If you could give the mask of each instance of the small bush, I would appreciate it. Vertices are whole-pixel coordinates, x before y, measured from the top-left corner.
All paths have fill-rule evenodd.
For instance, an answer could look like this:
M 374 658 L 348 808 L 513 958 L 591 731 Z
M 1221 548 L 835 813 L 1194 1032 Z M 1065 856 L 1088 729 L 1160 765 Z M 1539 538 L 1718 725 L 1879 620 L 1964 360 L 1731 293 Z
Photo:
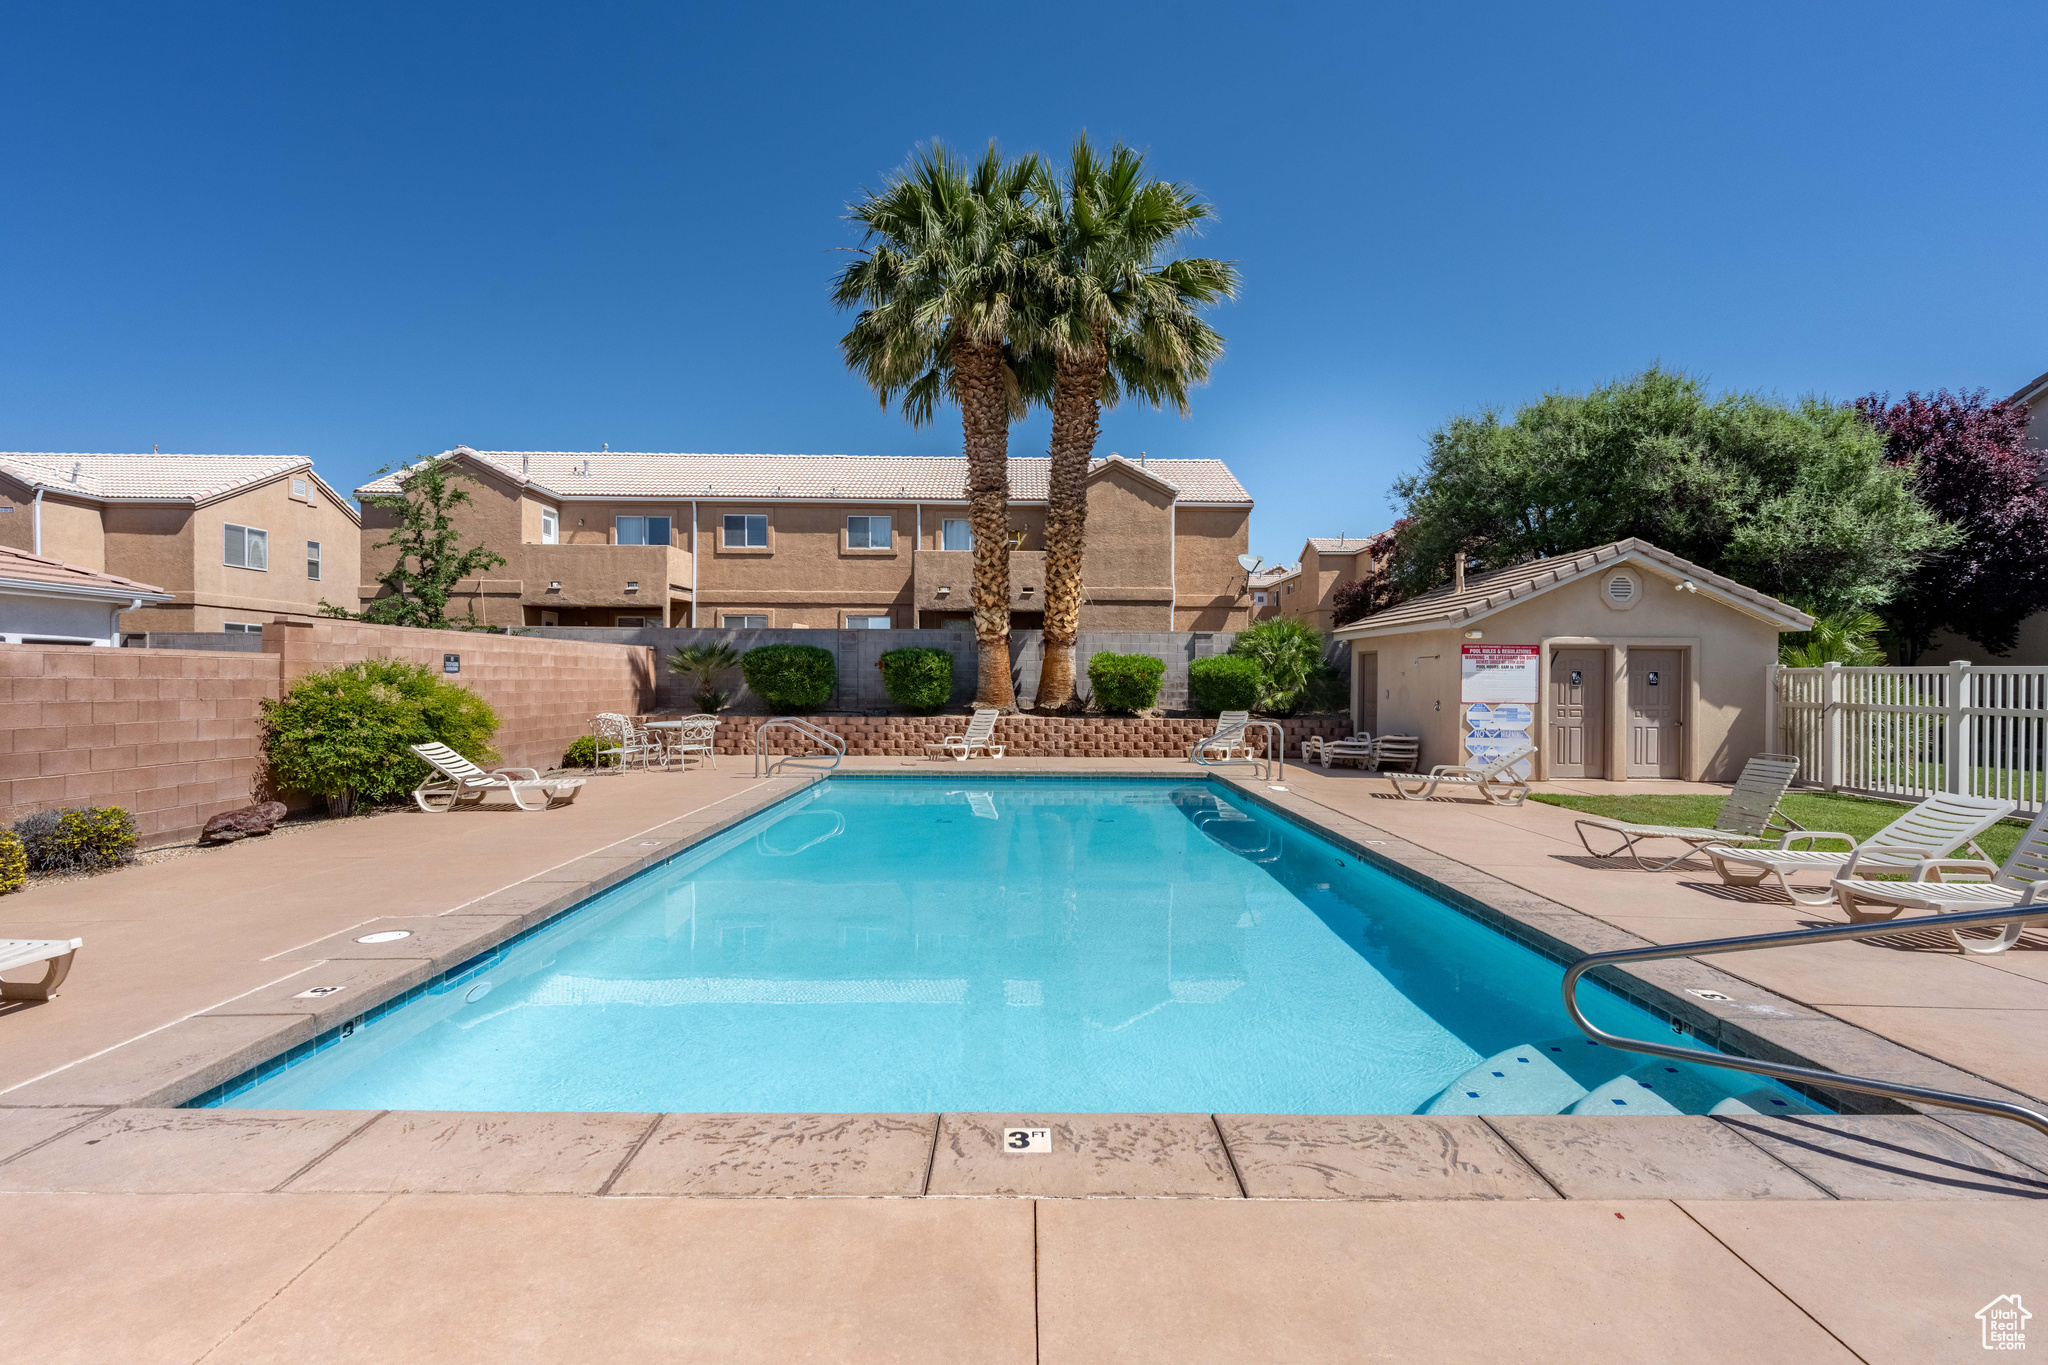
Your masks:
M 1230 710 L 1250 710 L 1257 703 L 1263 682 L 1259 669 L 1250 659 L 1227 654 L 1194 660 L 1190 665 L 1190 691 L 1198 709 L 1211 715 Z
M 399 796 L 422 782 L 430 769 L 407 746 L 438 741 L 480 765 L 498 760 L 489 742 L 499 723 L 494 710 L 481 697 L 426 667 L 392 659 L 373 659 L 304 675 L 279 702 L 264 701 L 262 720 L 270 782 L 278 789 L 325 797 L 331 815 L 351 814 L 359 797 L 377 800 Z
M 38 812 L 16 823 L 12 832 L 20 846 L 26 870 L 38 872 L 92 871 L 120 866 L 133 860 L 139 840 L 133 815 L 122 807 L 109 806 Z
M 883 652 L 878 661 L 887 694 L 898 705 L 912 710 L 932 711 L 944 706 L 952 695 L 953 657 L 947 650 L 924 647 L 905 647 Z
M 595 768 L 600 766 L 612 766 L 619 762 L 616 751 L 606 754 L 602 765 L 599 760 L 596 737 L 587 735 L 573 741 L 565 753 L 562 766 L 577 768 Z
M 1165 665 L 1161 659 L 1146 655 L 1124 655 L 1102 652 L 1091 656 L 1087 667 L 1093 698 L 1104 712 L 1130 714 L 1151 708 L 1155 703 L 1163 680 Z
M 1323 659 L 1324 635 L 1301 621 L 1276 617 L 1256 624 L 1238 633 L 1229 653 L 1255 664 L 1262 680 L 1257 709 L 1267 714 L 1284 717 L 1334 704 L 1343 697 L 1339 676 Z
M 20 837 L 11 830 L 0 830 L 0 894 L 21 889 L 26 883 L 27 862 L 23 843 Z
M 812 645 L 766 645 L 745 652 L 740 664 L 746 683 L 772 710 L 797 713 L 810 711 L 829 702 L 836 689 L 836 662 L 832 652 Z

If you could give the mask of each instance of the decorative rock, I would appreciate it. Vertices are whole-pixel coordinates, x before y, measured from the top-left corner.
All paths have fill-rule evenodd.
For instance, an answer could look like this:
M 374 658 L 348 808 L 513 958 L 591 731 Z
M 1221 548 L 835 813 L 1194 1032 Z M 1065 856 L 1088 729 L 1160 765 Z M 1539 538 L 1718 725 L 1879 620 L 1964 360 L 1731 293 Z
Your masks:
M 270 801 L 215 815 L 207 822 L 199 841 L 203 843 L 228 843 L 253 835 L 269 834 L 286 815 L 287 809 L 283 803 Z

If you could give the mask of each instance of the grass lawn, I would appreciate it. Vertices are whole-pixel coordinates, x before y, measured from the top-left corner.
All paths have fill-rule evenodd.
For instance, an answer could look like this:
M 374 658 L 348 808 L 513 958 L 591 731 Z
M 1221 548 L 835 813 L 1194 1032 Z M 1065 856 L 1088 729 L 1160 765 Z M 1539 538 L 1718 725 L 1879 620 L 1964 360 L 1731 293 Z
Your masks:
M 1539 793 L 1530 798 L 1538 802 L 1628 822 L 1711 827 L 1723 803 L 1723 796 L 1710 794 L 1686 795 L 1590 796 Z M 1900 816 L 1908 808 L 1902 804 L 1839 794 L 1791 792 L 1781 802 L 1781 811 L 1806 829 L 1844 832 L 1863 840 Z M 1992 860 L 2002 862 L 2016 846 L 2028 823 L 2007 819 L 1978 839 L 1978 844 Z M 1840 848 L 1840 843 L 1822 843 L 1821 848 Z

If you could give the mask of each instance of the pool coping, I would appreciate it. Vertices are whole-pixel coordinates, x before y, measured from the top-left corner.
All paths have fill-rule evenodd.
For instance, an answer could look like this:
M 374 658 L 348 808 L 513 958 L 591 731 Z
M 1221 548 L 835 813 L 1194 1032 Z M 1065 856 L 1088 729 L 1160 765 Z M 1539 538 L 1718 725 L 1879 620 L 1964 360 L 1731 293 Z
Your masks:
M 742 822 L 830 777 L 846 781 L 912 778 L 956 781 L 966 774 L 932 771 L 857 770 L 774 777 L 716 811 L 700 810 L 623 841 L 435 915 L 382 917 L 280 955 L 321 961 L 366 978 L 331 998 L 295 1003 L 275 988 L 188 1018 L 101 1056 L 75 1064 L 0 1097 L 0 1120 L 17 1111 L 81 1110 L 80 1127 L 128 1112 L 138 1120 L 256 1078 L 331 1033 L 428 990 L 449 988 L 483 965 L 474 960 L 546 926 L 635 875 L 686 854 Z M 1692 959 L 1595 972 L 1600 984 L 1664 1021 L 1729 1052 L 1858 1074 L 1869 1074 L 2024 1103 L 2038 1101 Z M 1554 961 L 1648 942 L 1603 921 L 1346 815 L 1291 789 L 1225 772 L 1073 768 L 1035 769 L 1025 762 L 972 772 L 973 781 L 1037 778 L 1210 782 L 1324 839 Z M 1844 1114 L 1883 1126 L 1889 1115 L 1910 1115 L 1915 1132 L 1943 1132 L 1989 1159 L 1994 1153 L 2030 1172 L 2048 1172 L 2048 1144 L 2014 1123 L 1831 1091 L 1826 1099 Z M 354 941 L 383 921 L 422 921 L 414 955 Z M 1345 1124 L 1383 1136 L 1391 1121 L 1422 1116 L 1289 1116 L 1297 1125 Z M 1590 1130 L 1571 1139 L 1581 1145 L 1612 1124 L 1694 1124 L 1694 1118 L 1577 1119 Z M 290 1111 L 174 1109 L 173 1114 L 242 1116 L 221 1131 L 246 1129 L 248 1120 Z M 1095 1159 L 1139 1177 L 1143 1164 L 1104 1150 Z M 1117 1115 L 1039 1115 L 1038 1120 L 1092 1125 Z M 571 1126 L 607 1115 L 535 1115 Z M 1249 1193 L 1235 1155 L 1226 1156 L 1242 1197 Z M 1248 1116 L 1207 1116 L 1215 1133 Z M 1701 988 L 1731 997 L 1723 1003 L 1687 994 Z M 933 1153 L 945 1117 L 931 1115 Z M 28 1153 L 0 1154 L 0 1170 Z M 1485 1131 L 1513 1147 L 1490 1120 Z M 664 1119 L 649 1115 L 649 1135 Z M 1092 1194 L 1144 1193 L 1101 1189 Z

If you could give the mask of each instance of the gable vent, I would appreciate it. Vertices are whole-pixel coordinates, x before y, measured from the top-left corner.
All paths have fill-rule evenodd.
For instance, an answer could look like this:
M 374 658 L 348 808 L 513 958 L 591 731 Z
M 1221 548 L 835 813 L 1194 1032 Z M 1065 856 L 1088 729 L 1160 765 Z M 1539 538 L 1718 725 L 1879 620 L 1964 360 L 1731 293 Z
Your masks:
M 1618 604 L 1628 603 L 1636 597 L 1637 586 L 1633 579 L 1626 575 L 1616 575 L 1608 581 L 1606 588 L 1610 600 Z

